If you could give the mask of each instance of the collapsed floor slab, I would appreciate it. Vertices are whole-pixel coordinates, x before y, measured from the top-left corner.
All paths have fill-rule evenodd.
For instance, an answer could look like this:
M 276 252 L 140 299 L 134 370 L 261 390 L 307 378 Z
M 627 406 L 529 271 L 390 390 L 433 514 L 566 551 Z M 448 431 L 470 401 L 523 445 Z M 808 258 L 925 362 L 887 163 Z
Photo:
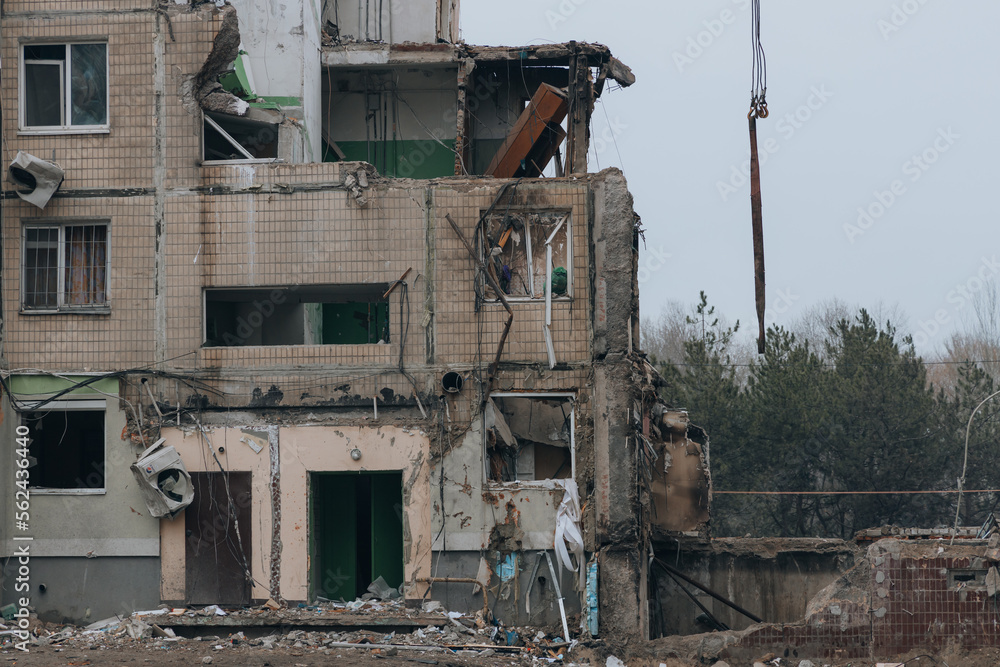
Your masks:
M 837 661 L 855 659 L 890 660 L 919 650 L 933 655 L 946 650 L 968 652 L 1000 647 L 1000 609 L 997 602 L 1000 578 L 1000 537 L 994 536 L 991 541 L 965 538 L 954 545 L 942 537 L 909 539 L 902 535 L 875 540 L 854 565 L 808 602 L 803 620 L 791 623 L 759 623 L 742 630 L 663 638 L 650 643 L 651 653 L 659 658 L 749 661 L 767 654 L 788 659 Z

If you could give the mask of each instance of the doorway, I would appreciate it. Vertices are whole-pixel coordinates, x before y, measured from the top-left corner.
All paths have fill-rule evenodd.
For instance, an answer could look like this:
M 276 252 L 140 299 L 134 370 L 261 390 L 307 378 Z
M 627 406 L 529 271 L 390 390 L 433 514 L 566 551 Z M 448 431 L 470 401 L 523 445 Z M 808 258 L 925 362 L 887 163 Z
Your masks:
M 352 473 L 315 472 L 310 474 L 311 525 L 311 600 L 318 596 L 330 599 L 352 600 L 366 593 L 371 582 L 381 576 L 390 587 L 399 588 L 403 581 L 403 534 L 402 471 Z
M 186 540 L 185 544 L 186 596 L 189 604 L 245 605 L 250 603 L 251 581 L 248 572 L 251 562 L 251 472 L 191 472 L 195 494 L 193 503 L 184 510 Z

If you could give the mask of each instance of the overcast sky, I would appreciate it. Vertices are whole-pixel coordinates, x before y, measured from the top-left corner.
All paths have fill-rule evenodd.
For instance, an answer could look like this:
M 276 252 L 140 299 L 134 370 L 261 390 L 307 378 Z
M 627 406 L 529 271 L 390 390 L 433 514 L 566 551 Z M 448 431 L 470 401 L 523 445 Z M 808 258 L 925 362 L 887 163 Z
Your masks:
M 923 354 L 936 350 L 972 311 L 967 297 L 1000 272 L 1000 230 L 996 215 L 1000 150 L 1000 49 L 997 45 L 1000 3 L 983 0 L 847 0 L 825 3 L 761 0 L 761 39 L 767 58 L 769 118 L 759 122 L 769 323 L 788 324 L 810 306 L 835 297 L 856 305 L 899 304 Z M 462 36 L 468 43 L 517 45 L 578 40 L 604 43 L 637 74 L 632 88 L 605 92 L 595 111 L 593 130 L 598 139 L 600 167 L 622 166 L 646 230 L 647 245 L 640 262 L 642 315 L 655 316 L 669 299 L 693 304 L 703 289 L 722 313 L 756 331 L 749 189 L 740 172 L 748 158 L 747 113 L 751 81 L 750 0 L 695 2 L 633 0 L 462 0 Z M 671 255 L 661 267 L 652 250 Z

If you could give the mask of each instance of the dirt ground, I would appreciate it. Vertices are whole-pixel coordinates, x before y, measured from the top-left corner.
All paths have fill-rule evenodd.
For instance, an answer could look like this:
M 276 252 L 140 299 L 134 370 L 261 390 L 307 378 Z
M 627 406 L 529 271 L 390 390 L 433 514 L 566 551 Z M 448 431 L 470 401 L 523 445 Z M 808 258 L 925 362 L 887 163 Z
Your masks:
M 130 664 L 155 666 L 204 665 L 227 667 L 308 667 L 323 665 L 373 667 L 415 667 L 419 665 L 503 667 L 549 664 L 545 661 L 527 656 L 493 654 L 484 656 L 437 652 L 401 650 L 394 654 L 369 650 L 307 649 L 278 648 L 271 650 L 247 646 L 216 649 L 209 643 L 191 641 L 167 645 L 139 644 L 90 650 L 55 646 L 33 647 L 30 653 L 6 650 L 0 652 L 0 667 L 98 666 Z M 997 667 L 1000 663 L 1000 649 L 984 649 L 972 652 L 945 651 L 931 657 L 915 652 L 890 660 L 871 661 L 858 659 L 833 662 L 812 660 L 813 667 L 874 667 L 879 663 L 895 665 L 903 662 L 906 667 Z M 626 667 L 712 667 L 712 663 L 705 663 L 644 657 L 624 660 Z M 582 648 L 576 656 L 568 656 L 565 665 L 587 665 L 609 667 L 604 656 Z M 800 661 L 777 660 L 764 663 L 766 667 L 798 667 Z M 754 667 L 754 661 L 728 661 L 729 667 Z
M 470 665 L 493 667 L 507 667 L 532 664 L 531 658 L 523 659 L 517 656 L 495 655 L 489 656 L 449 654 L 443 652 L 399 651 L 394 655 L 365 650 L 262 649 L 258 647 L 230 647 L 215 650 L 210 643 L 192 641 L 164 646 L 138 645 L 85 650 L 79 648 L 33 647 L 29 653 L 8 650 L 0 653 L 0 667 L 98 666 L 127 664 L 157 666 L 201 665 L 209 664 L 215 667 L 311 667 L 321 665 L 358 665 L 364 667 L 380 667 L 432 665 L 443 667 L 456 667 Z

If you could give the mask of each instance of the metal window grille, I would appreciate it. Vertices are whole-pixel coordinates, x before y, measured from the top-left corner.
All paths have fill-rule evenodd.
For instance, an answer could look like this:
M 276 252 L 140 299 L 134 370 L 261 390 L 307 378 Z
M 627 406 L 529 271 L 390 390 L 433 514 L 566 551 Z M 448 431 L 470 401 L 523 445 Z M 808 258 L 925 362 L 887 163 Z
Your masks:
M 58 306 L 58 249 L 59 227 L 36 227 L 26 229 L 25 239 L 24 306 L 32 308 L 54 308 Z
M 108 224 L 73 224 L 69 225 L 35 226 L 25 227 L 25 233 L 23 305 L 25 309 L 67 309 L 85 307 L 103 307 L 107 305 Z

